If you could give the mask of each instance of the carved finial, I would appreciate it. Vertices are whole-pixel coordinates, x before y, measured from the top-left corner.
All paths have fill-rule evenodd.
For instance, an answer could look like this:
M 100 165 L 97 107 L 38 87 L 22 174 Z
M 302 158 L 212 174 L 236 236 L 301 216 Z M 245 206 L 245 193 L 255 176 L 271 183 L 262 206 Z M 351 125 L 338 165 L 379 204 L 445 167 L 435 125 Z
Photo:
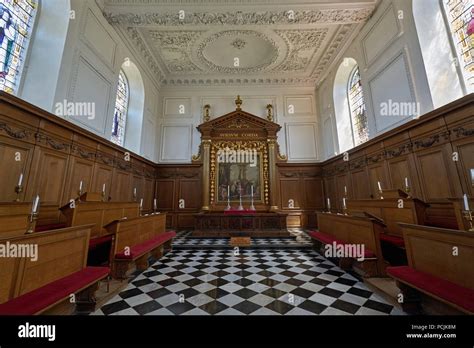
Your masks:
M 205 104 L 207 105 L 204 105 L 204 110 L 205 112 L 204 117 L 204 121 L 207 122 L 210 120 L 210 116 L 209 113 L 210 109 L 210 105 L 209 104 Z
M 267 104 L 267 106 L 266 107 L 268 112 L 267 117 L 268 121 L 273 122 L 273 118 L 272 111 L 273 107 L 272 104 Z
M 237 106 L 236 110 L 241 110 L 242 101 L 240 97 L 240 95 L 238 95 L 236 100 L 235 101 L 236 106 Z

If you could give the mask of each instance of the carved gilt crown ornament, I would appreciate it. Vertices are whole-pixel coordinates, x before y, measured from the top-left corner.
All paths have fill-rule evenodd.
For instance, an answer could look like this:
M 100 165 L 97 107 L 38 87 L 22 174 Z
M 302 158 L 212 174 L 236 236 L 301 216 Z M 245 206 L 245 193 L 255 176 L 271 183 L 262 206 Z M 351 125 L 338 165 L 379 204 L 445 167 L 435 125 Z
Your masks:
M 137 52 L 142 63 L 147 66 L 158 84 L 167 86 L 276 84 L 314 86 L 327 70 L 339 52 L 357 33 L 357 28 L 370 17 L 376 6 L 377 0 L 364 0 L 357 2 L 325 1 L 324 5 L 305 1 L 299 4 L 282 0 L 141 0 L 104 0 L 103 14 L 133 52 Z

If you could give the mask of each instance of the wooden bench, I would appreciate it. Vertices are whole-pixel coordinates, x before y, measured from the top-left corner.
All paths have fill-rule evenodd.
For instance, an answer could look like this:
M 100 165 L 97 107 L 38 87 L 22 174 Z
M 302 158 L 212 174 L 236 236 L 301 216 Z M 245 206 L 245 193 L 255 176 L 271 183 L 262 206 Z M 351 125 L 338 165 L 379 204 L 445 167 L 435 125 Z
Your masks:
M 30 223 L 29 219 L 31 211 L 32 206 L 32 202 L 0 202 L 0 238 L 10 238 L 23 235 L 30 229 L 34 230 L 35 226 L 35 220 Z
M 106 267 L 86 267 L 89 238 L 92 225 L 87 225 L 44 232 L 40 232 L 6 239 L 0 239 L 0 244 L 12 250 L 13 246 L 37 246 L 37 259 L 13 257 L 12 252 L 6 257 L 0 257 L 0 315 L 64 314 L 70 314 L 75 310 L 80 313 L 95 310 L 95 299 L 94 294 L 98 286 L 98 282 L 108 276 L 110 269 Z M 75 309 L 70 301 L 73 294 L 75 294 Z
M 470 232 L 409 224 L 400 224 L 405 240 L 408 259 L 408 266 L 392 267 L 387 268 L 388 275 L 395 279 L 403 295 L 403 301 L 402 306 L 407 313 L 418 313 L 422 311 L 432 314 L 452 314 L 467 313 L 474 314 L 474 233 Z
M 346 269 L 352 268 L 364 277 L 380 276 L 384 275 L 385 264 L 382 254 L 379 237 L 383 232 L 384 225 L 375 219 L 363 217 L 329 213 L 317 213 L 318 225 L 318 231 L 313 231 L 309 233 L 315 244 L 321 251 L 324 254 L 325 245 L 363 245 L 365 250 L 364 255 L 364 260 L 359 261 L 352 257 L 345 257 L 339 258 L 339 264 L 341 268 Z
M 165 232 L 166 214 L 152 214 L 150 215 L 137 217 L 129 219 L 122 219 L 109 223 L 106 227 L 110 234 L 115 234 L 115 240 L 110 259 L 113 260 L 112 271 L 113 277 L 119 279 L 125 279 L 131 263 L 135 262 L 137 269 L 144 270 L 148 268 L 148 258 L 152 256 L 157 259 L 172 249 L 171 243 L 176 234 L 175 232 Z
M 347 212 L 352 215 L 362 213 L 366 213 L 370 216 L 381 219 L 386 226 L 385 233 L 380 235 L 380 240 L 393 245 L 397 247 L 404 248 L 404 244 L 403 235 L 398 224 L 398 222 L 424 225 L 425 217 L 425 211 L 428 205 L 419 199 L 402 197 L 388 198 L 378 199 L 347 200 Z M 403 206 L 400 206 L 400 199 L 402 200 Z

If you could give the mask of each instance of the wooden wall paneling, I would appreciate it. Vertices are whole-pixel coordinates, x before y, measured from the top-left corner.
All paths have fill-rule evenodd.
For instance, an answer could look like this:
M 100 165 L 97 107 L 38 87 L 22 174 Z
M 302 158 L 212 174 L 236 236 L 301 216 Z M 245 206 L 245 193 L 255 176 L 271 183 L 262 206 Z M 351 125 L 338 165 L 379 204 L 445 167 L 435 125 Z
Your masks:
M 19 197 L 20 201 L 29 200 L 25 198 L 25 193 L 27 186 L 34 150 L 34 144 L 26 143 L 4 137 L 0 137 L 0 176 L 1 180 L 0 191 L 0 201 L 14 201 L 17 197 L 15 190 L 16 185 L 18 184 L 19 177 L 23 172 L 23 182 L 22 180 L 23 191 Z
M 280 188 L 281 206 L 282 210 L 302 209 L 302 200 L 301 195 L 302 193 L 301 188 L 300 181 L 299 177 L 285 177 L 280 179 Z M 289 203 L 291 199 L 294 204 L 294 208 L 289 208 Z
M 323 181 L 319 176 L 314 178 L 303 178 L 303 190 L 305 198 L 305 209 L 314 210 L 322 210 L 324 207 L 324 194 Z
M 117 168 L 114 168 L 112 178 L 112 184 L 111 201 L 116 201 L 121 202 L 132 201 L 132 182 L 131 184 L 132 177 L 131 173 L 125 170 Z
M 369 177 L 366 165 L 366 158 L 364 154 L 360 156 L 351 156 L 352 159 L 349 160 L 349 168 L 350 172 L 351 180 L 352 191 L 354 195 L 354 199 L 361 199 L 370 198 L 372 193 L 370 184 Z
M 463 192 L 467 194 L 472 198 L 474 197 L 474 122 L 472 116 L 468 122 L 461 124 L 453 125 L 450 129 L 450 137 L 453 147 L 453 151 L 458 153 L 459 158 L 455 163 L 461 182 Z
M 173 211 L 175 204 L 175 179 L 156 179 L 156 194 L 158 209 L 161 211 Z
M 178 203 L 177 209 L 181 211 L 190 211 L 188 210 L 196 211 L 200 209 L 201 201 L 201 193 L 200 188 L 201 184 L 200 182 L 200 178 L 194 179 L 190 179 L 180 178 L 178 186 L 178 197 L 177 205 Z M 185 204 L 185 208 L 179 208 L 179 200 L 183 199 Z
M 413 146 L 413 150 L 423 198 L 426 201 L 444 200 L 453 197 L 460 197 L 462 193 L 461 185 L 455 164 L 452 159 L 453 149 L 449 139 L 449 134 L 442 119 L 437 119 L 431 122 L 411 131 Z
M 112 181 L 114 169 L 115 161 L 115 150 L 111 149 L 98 143 L 96 155 L 96 160 L 94 166 L 92 185 L 92 192 L 102 192 L 103 187 L 104 183 L 106 186 L 105 193 L 107 198 L 111 196 L 112 192 Z

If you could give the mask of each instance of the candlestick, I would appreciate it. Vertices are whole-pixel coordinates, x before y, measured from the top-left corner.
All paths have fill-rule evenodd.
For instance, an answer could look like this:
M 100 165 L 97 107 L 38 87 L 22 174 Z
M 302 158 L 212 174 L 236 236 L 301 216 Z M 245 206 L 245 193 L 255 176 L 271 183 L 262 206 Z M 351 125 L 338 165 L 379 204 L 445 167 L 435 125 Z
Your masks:
M 34 233 L 35 228 L 36 224 L 36 221 L 38 217 L 38 213 L 36 212 L 31 212 L 28 218 L 28 228 L 25 234 L 29 234 Z
M 327 198 L 327 207 L 329 213 L 331 210 L 330 198 Z
M 347 186 L 344 186 L 344 195 L 347 196 Z
M 239 190 L 239 205 L 238 210 L 244 210 L 243 206 L 242 205 L 242 201 L 241 190 Z
M 23 173 L 21 173 L 19 177 L 19 180 L 17 186 L 22 186 L 23 177 Z
M 255 210 L 254 203 L 254 197 L 253 188 L 253 184 L 251 187 L 251 203 L 250 210 Z
M 157 210 L 157 200 L 155 197 L 154 200 L 153 207 L 155 213 Z
M 378 181 L 377 184 L 378 184 L 378 188 L 380 196 L 380 199 L 383 199 L 382 193 L 383 193 L 380 181 Z
M 79 199 L 80 201 L 80 196 L 82 195 L 83 191 L 83 181 L 81 180 L 80 182 L 79 189 L 77 193 L 78 193 Z
M 473 216 L 472 211 L 468 210 L 463 210 L 463 214 L 464 218 L 468 221 L 469 225 L 469 227 L 468 231 L 473 232 L 474 232 L 473 220 Z
M 229 210 L 231 209 L 230 202 L 230 187 L 228 184 L 227 191 L 227 206 L 225 210 Z
M 104 182 L 102 189 L 102 194 L 101 192 L 102 200 L 103 201 L 105 202 L 106 201 L 105 196 L 106 198 L 106 185 Z
M 139 210 L 140 208 L 140 216 L 143 209 L 143 198 L 141 198 L 140 201 Z
M 137 197 L 137 190 L 135 187 L 133 190 L 133 200 L 136 201 Z
M 23 186 L 22 185 L 18 185 L 16 186 L 15 187 L 15 191 L 17 195 L 16 199 L 14 200 L 17 202 L 21 201 L 20 200 L 20 195 L 23 190 Z
M 40 199 L 39 195 L 36 195 L 36 196 L 33 202 L 32 210 L 32 214 L 33 214 L 37 213 Z
M 467 194 L 465 194 L 463 195 L 464 209 L 466 211 L 470 211 L 470 210 Z

